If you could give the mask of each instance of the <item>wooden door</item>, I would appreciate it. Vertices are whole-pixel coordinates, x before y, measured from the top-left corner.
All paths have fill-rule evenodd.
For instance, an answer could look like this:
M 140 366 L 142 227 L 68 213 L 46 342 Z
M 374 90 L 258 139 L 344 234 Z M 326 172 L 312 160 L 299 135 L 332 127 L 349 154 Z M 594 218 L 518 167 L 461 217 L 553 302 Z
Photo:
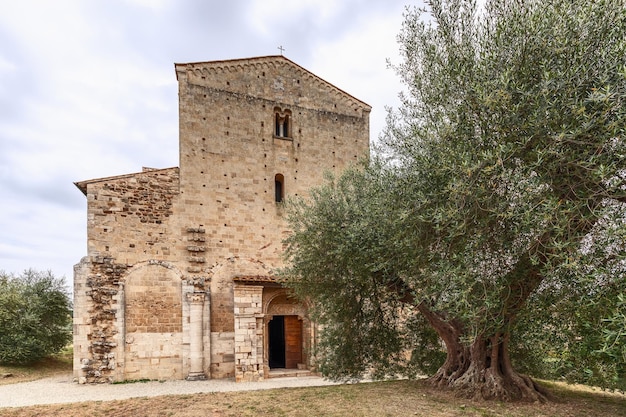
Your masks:
M 298 316 L 284 316 L 285 342 L 285 367 L 289 369 L 295 369 L 299 363 L 302 363 L 302 323 L 298 318 Z

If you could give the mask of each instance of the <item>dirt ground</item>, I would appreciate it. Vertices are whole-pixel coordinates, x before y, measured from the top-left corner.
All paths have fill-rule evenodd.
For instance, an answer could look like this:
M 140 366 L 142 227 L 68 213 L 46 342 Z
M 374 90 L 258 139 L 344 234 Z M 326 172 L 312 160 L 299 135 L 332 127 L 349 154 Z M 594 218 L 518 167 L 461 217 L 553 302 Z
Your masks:
M 589 416 L 626 417 L 626 395 L 611 393 L 560 384 L 548 383 L 553 396 L 552 401 L 546 404 L 508 403 L 469 400 L 456 397 L 452 392 L 434 389 L 422 381 L 389 381 L 373 383 L 307 388 L 277 389 L 273 390 L 168 396 L 117 401 L 77 403 L 73 404 L 0 409 L 0 415 L 7 417 L 61 416 L 89 417 L 94 416 L 172 416 L 180 417 L 195 416 L 331 416 L 430 416 L 434 417 L 463 416 L 504 417 L 566 417 Z

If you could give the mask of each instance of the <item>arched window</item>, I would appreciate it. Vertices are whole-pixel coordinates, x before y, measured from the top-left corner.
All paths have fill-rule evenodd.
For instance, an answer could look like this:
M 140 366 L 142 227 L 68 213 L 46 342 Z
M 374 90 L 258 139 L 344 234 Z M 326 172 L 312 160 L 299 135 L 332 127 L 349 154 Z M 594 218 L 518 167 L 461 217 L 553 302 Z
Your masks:
M 284 199 L 284 176 L 281 174 L 276 174 L 275 177 L 275 202 L 282 202 Z
M 274 109 L 275 113 L 275 136 L 279 137 L 283 137 L 287 138 L 290 137 L 290 116 L 291 112 L 288 110 L 282 110 L 277 107 Z

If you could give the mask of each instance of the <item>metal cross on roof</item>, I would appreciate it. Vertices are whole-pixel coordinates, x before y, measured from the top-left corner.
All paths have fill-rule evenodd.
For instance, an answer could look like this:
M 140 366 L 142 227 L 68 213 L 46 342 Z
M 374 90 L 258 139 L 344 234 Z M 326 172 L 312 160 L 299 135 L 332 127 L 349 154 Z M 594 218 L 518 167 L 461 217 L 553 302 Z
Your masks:
M 283 53 L 285 50 L 286 49 L 282 47 L 282 45 L 277 48 L 280 50 L 281 55 L 283 55 Z

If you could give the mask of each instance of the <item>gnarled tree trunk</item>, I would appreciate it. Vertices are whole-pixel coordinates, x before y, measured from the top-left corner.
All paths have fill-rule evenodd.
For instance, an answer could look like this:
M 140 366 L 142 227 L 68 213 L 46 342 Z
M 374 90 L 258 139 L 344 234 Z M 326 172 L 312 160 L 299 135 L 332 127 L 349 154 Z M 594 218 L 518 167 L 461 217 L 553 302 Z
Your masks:
M 482 399 L 495 399 L 505 401 L 514 401 L 518 400 L 534 402 L 538 401 L 543 402 L 547 400 L 547 392 L 537 385 L 530 377 L 520 374 L 514 370 L 511 364 L 509 352 L 509 334 L 497 334 L 489 337 L 481 336 L 476 337 L 472 344 L 468 346 L 462 343 L 463 329 L 460 323 L 454 320 L 447 320 L 441 315 L 431 311 L 422 303 L 419 308 L 444 342 L 447 350 L 446 360 L 434 376 L 429 378 L 430 382 L 436 386 L 453 388 L 463 395 L 473 398 Z

